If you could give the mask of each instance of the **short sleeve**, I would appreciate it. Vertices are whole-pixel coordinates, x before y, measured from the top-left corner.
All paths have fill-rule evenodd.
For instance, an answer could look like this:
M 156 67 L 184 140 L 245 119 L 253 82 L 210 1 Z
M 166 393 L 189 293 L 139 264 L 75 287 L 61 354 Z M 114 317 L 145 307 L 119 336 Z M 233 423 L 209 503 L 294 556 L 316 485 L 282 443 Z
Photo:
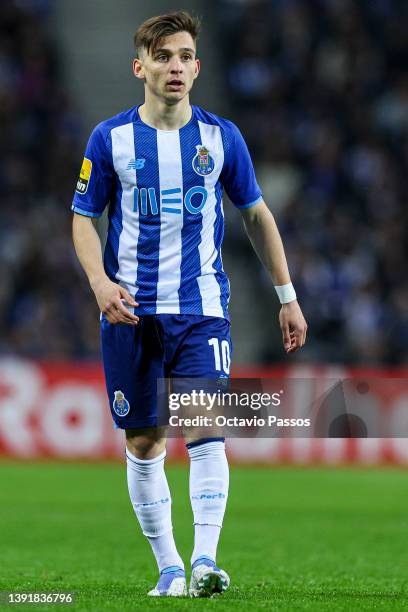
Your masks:
M 83 215 L 93 217 L 100 217 L 109 201 L 112 188 L 114 172 L 111 154 L 108 148 L 103 129 L 100 125 L 95 128 L 90 137 L 87 145 L 71 209 L 76 212 Z
M 238 208 L 250 208 L 259 202 L 262 198 L 262 192 L 257 182 L 253 165 L 247 146 L 241 133 L 235 124 L 228 122 L 228 128 L 224 130 L 223 136 L 224 144 L 224 166 L 220 178 L 227 194 L 234 205 Z

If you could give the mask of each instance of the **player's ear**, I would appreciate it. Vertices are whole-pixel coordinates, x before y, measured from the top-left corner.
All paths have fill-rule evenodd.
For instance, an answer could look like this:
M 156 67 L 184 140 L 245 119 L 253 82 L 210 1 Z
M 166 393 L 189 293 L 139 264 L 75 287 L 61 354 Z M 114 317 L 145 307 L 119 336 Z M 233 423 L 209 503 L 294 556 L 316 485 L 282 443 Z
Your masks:
M 200 71 L 201 65 L 200 61 L 199 59 L 195 59 L 195 68 L 194 79 L 196 79 Z
M 135 58 L 133 61 L 133 73 L 135 77 L 143 80 L 145 78 L 144 69 L 142 62 L 139 58 Z

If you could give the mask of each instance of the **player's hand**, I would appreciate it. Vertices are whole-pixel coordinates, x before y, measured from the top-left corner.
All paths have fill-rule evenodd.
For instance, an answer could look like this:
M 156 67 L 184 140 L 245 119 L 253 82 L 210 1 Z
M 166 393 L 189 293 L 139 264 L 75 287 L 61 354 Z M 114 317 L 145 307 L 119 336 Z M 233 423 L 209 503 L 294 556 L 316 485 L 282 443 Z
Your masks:
M 139 322 L 139 318 L 128 310 L 124 303 L 126 303 L 130 306 L 137 307 L 138 305 L 126 289 L 106 278 L 94 282 L 92 286 L 100 311 L 104 314 L 109 322 L 114 324 L 123 323 L 121 324 L 135 325 Z
M 279 315 L 280 326 L 282 331 L 284 348 L 287 353 L 295 352 L 305 344 L 306 339 L 307 325 L 297 300 L 293 301 L 282 305 Z

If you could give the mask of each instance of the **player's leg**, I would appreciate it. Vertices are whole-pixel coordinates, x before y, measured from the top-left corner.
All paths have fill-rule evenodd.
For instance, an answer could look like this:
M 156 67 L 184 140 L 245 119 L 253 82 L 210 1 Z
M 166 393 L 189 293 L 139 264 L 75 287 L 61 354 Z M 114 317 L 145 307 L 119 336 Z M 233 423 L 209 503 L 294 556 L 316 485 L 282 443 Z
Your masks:
M 151 591 L 151 595 L 185 595 L 185 580 L 183 564 L 178 554 L 174 543 L 171 519 L 171 499 L 164 469 L 165 447 L 165 438 L 163 430 L 157 427 L 157 379 L 163 376 L 163 350 L 157 334 L 153 317 L 141 317 L 139 326 L 112 325 L 103 317 L 101 322 L 102 350 L 107 388 L 111 411 L 116 427 L 126 430 L 126 452 L 128 487 L 131 501 L 143 532 L 149 540 L 161 574 L 157 587 Z
M 185 595 L 186 591 L 184 565 L 176 547 L 173 535 L 171 515 L 171 496 L 164 468 L 165 452 L 165 440 L 163 428 L 150 428 L 146 429 L 126 429 L 127 480 L 130 498 L 136 515 L 140 524 L 142 531 L 149 541 L 158 566 L 160 577 L 158 584 L 149 594 L 155 596 L 166 595 L 170 596 Z
M 227 574 L 216 566 L 216 553 L 227 502 L 229 482 L 229 471 L 224 440 L 217 430 L 212 431 L 206 428 L 205 432 L 197 430 L 189 433 L 186 441 L 190 459 L 190 496 L 194 519 L 194 528 L 195 532 L 194 547 L 191 559 L 193 571 L 190 592 L 192 596 L 209 596 L 215 592 L 221 592 L 229 586 L 229 579 Z M 172 368 L 172 375 L 176 379 L 182 377 L 196 377 L 207 379 L 229 378 L 231 346 L 229 321 L 219 318 L 190 316 L 184 318 L 189 325 L 183 332 L 182 317 L 174 317 L 173 327 L 178 333 L 178 341 L 175 353 L 176 358 Z
M 228 495 L 229 481 L 229 469 L 223 440 L 209 438 L 196 440 L 187 444 L 188 451 L 190 458 L 190 496 L 194 519 L 194 547 L 191 559 L 192 573 L 190 588 L 190 595 L 198 597 L 205 597 L 217 592 L 223 592 L 229 585 L 229 577 L 224 571 L 219 569 L 216 564 L 217 548 L 224 517 Z

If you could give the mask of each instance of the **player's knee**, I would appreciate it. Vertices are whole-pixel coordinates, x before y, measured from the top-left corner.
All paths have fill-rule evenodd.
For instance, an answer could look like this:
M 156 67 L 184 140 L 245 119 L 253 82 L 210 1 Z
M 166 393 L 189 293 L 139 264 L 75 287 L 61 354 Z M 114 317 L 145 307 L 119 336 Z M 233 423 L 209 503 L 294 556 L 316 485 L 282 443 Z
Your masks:
M 130 452 L 136 457 L 140 459 L 152 459 L 161 454 L 165 450 L 166 444 L 166 439 L 161 431 L 156 429 L 136 430 L 131 429 L 126 431 L 126 445 Z

